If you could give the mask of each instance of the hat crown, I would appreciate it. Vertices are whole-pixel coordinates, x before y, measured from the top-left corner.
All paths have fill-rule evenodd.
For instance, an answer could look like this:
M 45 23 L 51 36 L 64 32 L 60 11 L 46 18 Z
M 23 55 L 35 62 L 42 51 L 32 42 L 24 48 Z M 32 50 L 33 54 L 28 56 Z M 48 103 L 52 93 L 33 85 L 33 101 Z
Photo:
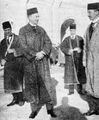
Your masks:
M 97 3 L 89 3 L 87 6 L 88 11 L 89 10 L 93 9 L 94 11 L 94 9 L 99 10 L 99 2 L 95 2 Z
M 70 29 L 76 29 L 76 24 L 74 23 L 72 24 L 70 24 Z
M 4 29 L 11 28 L 11 25 L 9 21 L 6 21 L 2 23 L 3 30 Z
M 34 8 L 27 9 L 27 15 L 31 15 L 37 13 L 38 13 L 38 11 L 36 7 Z

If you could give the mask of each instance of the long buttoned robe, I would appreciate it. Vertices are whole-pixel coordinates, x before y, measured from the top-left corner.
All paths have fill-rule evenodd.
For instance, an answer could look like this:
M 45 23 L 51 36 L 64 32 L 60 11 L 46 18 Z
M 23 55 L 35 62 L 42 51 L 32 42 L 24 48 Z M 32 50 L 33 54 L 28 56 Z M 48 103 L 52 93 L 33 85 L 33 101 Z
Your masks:
M 36 104 L 39 103 L 44 104 L 44 103 L 52 101 L 53 104 L 53 96 L 54 98 L 52 91 L 53 93 L 52 81 L 50 76 L 49 63 L 49 56 L 52 46 L 52 44 L 47 34 L 44 29 L 39 26 L 36 26 L 36 30 L 34 30 L 32 26 L 29 24 L 27 24 L 27 25 L 21 28 L 19 32 L 20 42 L 20 48 L 21 52 L 20 54 L 24 55 L 24 74 L 24 93 L 26 101 L 32 103 Z M 41 60 L 37 61 L 35 60 L 35 56 L 37 52 L 41 52 L 39 51 L 44 51 L 46 55 Z
M 76 36 L 74 40 L 72 40 L 69 35 L 66 39 L 65 37 L 64 41 L 61 43 L 60 47 L 65 56 L 65 70 L 64 75 L 65 73 L 64 78 L 64 83 L 68 84 L 66 85 L 74 84 L 78 84 L 78 83 L 82 84 L 86 83 L 86 78 L 84 68 L 82 62 L 83 51 L 83 47 L 84 43 L 83 42 L 83 38 L 77 35 Z M 69 55 L 69 50 L 72 48 L 73 49 L 77 47 L 78 47 L 82 50 L 80 51 L 82 52 L 78 53 L 75 51 L 73 54 L 73 58 L 72 55 Z

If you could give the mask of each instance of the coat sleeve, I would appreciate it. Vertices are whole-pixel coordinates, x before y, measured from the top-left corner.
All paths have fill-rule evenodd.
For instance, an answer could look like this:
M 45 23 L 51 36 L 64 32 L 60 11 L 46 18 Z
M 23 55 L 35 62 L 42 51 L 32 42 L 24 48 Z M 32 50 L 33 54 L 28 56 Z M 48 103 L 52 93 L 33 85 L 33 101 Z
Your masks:
M 31 50 L 27 44 L 26 39 L 26 35 L 23 29 L 20 29 L 19 33 L 19 37 L 20 49 L 20 54 L 25 56 L 28 60 L 33 59 L 31 58 L 35 57 L 36 53 L 32 50 Z
M 0 62 L 1 64 L 2 56 L 2 46 L 0 42 Z
M 82 52 L 84 48 L 84 41 L 82 37 L 81 38 L 79 42 L 79 46 L 81 50 Z
M 70 46 L 69 45 L 68 39 L 66 39 L 61 43 L 60 47 L 61 51 L 66 55 L 69 55 Z
M 4 59 L 5 59 L 5 50 L 6 52 L 4 41 L 2 40 L 0 44 L 0 62 L 1 64 L 1 60 Z
M 22 56 L 20 54 L 20 48 L 19 37 L 17 35 L 16 40 L 16 44 L 15 45 L 17 46 L 14 47 L 16 52 L 18 56 Z
M 11 44 L 11 49 L 15 49 L 16 52 L 18 56 L 20 56 L 18 52 L 19 52 L 20 45 L 19 44 L 19 37 L 18 36 L 14 34 L 14 39 L 12 45 Z
M 52 47 L 52 43 L 46 32 L 44 30 L 44 38 L 43 36 L 44 41 L 43 52 L 47 55 L 49 55 L 51 51 Z
M 87 39 L 86 34 L 85 32 L 84 37 L 84 41 L 83 54 L 83 64 L 86 68 L 86 37 Z

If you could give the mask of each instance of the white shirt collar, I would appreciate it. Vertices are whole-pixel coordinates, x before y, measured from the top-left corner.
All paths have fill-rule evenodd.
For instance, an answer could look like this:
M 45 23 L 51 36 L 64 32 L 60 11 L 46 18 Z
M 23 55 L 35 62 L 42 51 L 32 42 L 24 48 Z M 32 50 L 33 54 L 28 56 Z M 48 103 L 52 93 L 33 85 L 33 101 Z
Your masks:
M 72 35 L 74 36 L 70 36 L 71 39 L 75 39 L 76 35 Z
M 34 25 L 30 22 L 28 23 L 32 26 L 37 26 L 35 25 Z
M 94 23 L 93 28 L 95 28 L 97 24 L 98 20 L 99 22 L 99 17 L 95 19 L 91 22 Z
M 99 22 L 99 17 L 95 19 L 91 22 L 93 23 L 97 23 L 98 20 Z

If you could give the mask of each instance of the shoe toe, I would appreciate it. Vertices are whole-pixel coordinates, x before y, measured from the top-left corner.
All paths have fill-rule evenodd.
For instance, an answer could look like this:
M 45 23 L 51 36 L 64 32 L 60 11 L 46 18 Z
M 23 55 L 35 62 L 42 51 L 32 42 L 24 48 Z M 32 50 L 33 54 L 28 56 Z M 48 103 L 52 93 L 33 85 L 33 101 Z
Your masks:
M 94 114 L 96 114 L 96 112 L 94 111 L 89 111 L 85 113 L 82 115 L 90 116 Z
M 32 112 L 29 117 L 30 118 L 35 118 L 37 114 L 37 112 Z
M 58 117 L 57 116 L 54 112 L 53 110 L 48 110 L 47 113 L 51 115 L 51 117 L 56 118 L 54 117 Z

